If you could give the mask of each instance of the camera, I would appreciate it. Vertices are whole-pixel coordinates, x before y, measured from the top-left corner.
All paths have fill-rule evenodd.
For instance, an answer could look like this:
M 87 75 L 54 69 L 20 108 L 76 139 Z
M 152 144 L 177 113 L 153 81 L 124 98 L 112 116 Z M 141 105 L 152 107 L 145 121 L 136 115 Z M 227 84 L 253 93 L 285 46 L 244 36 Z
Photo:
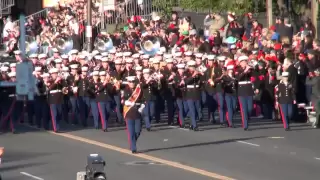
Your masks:
M 104 170 L 105 165 L 106 165 L 104 160 L 100 155 L 96 154 L 90 154 L 87 158 L 86 172 L 78 172 L 77 175 L 77 180 L 105 180 L 107 179 Z

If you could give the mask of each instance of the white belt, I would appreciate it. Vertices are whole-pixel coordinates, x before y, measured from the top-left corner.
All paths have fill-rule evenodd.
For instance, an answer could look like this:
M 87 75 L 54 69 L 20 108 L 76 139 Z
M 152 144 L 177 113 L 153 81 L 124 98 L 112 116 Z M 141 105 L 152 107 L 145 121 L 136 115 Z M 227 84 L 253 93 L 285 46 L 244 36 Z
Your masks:
M 242 85 L 247 84 L 251 84 L 251 81 L 239 81 L 239 83 L 237 84 Z
M 128 84 L 128 82 L 126 81 L 122 81 L 122 84 Z
M 11 97 L 15 97 L 17 95 L 13 94 L 10 94 L 7 96 Z
M 50 93 L 56 93 L 63 92 L 61 90 L 51 90 Z
M 199 88 L 199 85 L 187 85 L 187 88 Z
M 169 82 L 168 84 L 173 84 L 173 82 Z

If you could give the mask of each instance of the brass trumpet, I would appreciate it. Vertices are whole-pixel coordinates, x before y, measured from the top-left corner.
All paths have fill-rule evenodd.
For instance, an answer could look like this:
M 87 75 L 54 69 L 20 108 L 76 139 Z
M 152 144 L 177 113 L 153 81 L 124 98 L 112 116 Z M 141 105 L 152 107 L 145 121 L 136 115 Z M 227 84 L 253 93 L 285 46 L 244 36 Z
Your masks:
M 62 93 L 66 95 L 67 94 L 69 93 L 68 87 L 63 87 L 62 89 Z

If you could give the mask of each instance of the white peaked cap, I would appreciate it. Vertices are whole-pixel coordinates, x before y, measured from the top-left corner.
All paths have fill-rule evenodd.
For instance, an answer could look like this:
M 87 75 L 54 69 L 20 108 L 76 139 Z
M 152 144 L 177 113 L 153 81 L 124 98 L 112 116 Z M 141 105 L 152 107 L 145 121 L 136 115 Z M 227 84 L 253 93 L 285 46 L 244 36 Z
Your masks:
M 281 76 L 284 77 L 288 77 L 289 76 L 289 72 L 282 72 Z
M 73 64 L 69 66 L 71 67 L 69 68 L 73 69 L 77 69 L 78 68 L 78 64 Z
M 143 69 L 143 73 L 146 74 L 150 73 L 150 69 Z
M 93 71 L 92 74 L 94 76 L 98 76 L 99 75 L 99 71 Z
M 128 57 L 129 55 L 130 57 L 132 53 L 130 52 L 123 52 L 123 56 Z
M 102 76 L 106 75 L 106 72 L 105 71 L 101 71 L 100 70 L 99 75 Z
M 69 68 L 65 66 L 63 68 L 62 66 L 62 71 L 66 72 L 69 71 Z
M 164 58 L 169 59 L 167 58 L 172 58 L 173 57 L 172 54 L 164 54 Z
M 102 57 L 101 60 L 103 62 L 107 62 L 108 61 L 108 57 Z
M 242 55 L 244 56 L 240 56 L 238 59 L 239 62 L 243 61 L 247 61 L 249 59 L 248 56 Z
M 70 54 L 77 54 L 79 51 L 75 49 L 74 49 L 70 51 Z
M 126 61 L 126 63 L 133 63 L 133 59 L 131 58 L 127 58 Z
M 129 76 L 125 79 L 128 79 L 126 80 L 130 82 L 135 81 L 136 77 L 134 76 Z
M 108 56 L 109 53 L 107 52 L 102 52 L 101 55 L 104 56 Z
M 179 69 L 185 69 L 185 64 L 178 64 L 177 67 Z
M 9 67 L 5 66 L 2 66 L 0 69 L 3 73 L 4 72 L 8 71 Z
M 70 56 L 63 54 L 65 55 L 61 55 L 61 58 L 64 59 L 68 59 L 69 57 Z
M 140 56 L 140 54 L 136 53 L 137 54 L 133 54 L 132 57 L 133 58 L 139 58 Z
M 40 76 L 44 78 L 46 77 L 50 77 L 50 74 L 49 73 L 45 73 Z
M 94 52 L 93 50 L 91 54 L 94 56 L 99 54 L 99 51 L 98 50 L 94 50 Z
M 157 58 L 153 58 L 153 59 L 152 63 L 156 64 L 160 63 L 160 60 Z
M 83 71 L 88 71 L 88 67 L 86 66 L 84 66 L 80 69 Z
M 116 49 L 114 48 L 110 50 L 109 51 L 110 54 L 115 54 L 116 53 Z
M 117 59 L 113 62 L 117 65 L 121 65 L 122 64 L 122 60 L 121 59 Z
M 186 56 L 191 56 L 193 54 L 192 51 L 188 51 L 184 53 Z
M 167 63 L 173 63 L 173 59 L 171 58 L 169 58 L 165 60 Z
M 43 58 L 47 58 L 47 55 L 45 54 L 39 54 L 38 57 L 39 59 Z
M 115 56 L 118 57 L 122 57 L 123 55 L 123 53 L 119 52 L 118 53 L 117 52 Z
M 38 72 L 42 70 L 42 67 L 38 66 L 36 66 L 35 68 L 35 72 L 36 71 Z
M 234 44 L 233 43 L 230 47 L 230 49 L 236 49 L 236 45 Z
M 187 64 L 189 66 L 195 66 L 196 64 L 196 62 L 192 60 L 190 61 L 188 61 Z
M 22 53 L 21 52 L 20 50 L 16 50 L 15 52 L 14 50 L 14 54 L 18 55 Z
M 225 61 L 226 60 L 226 56 L 218 56 L 217 59 L 219 61 Z
M 135 69 L 137 71 L 141 71 L 143 69 L 142 66 L 136 66 Z
M 16 67 L 16 63 L 12 63 L 11 62 L 10 67 Z
M 150 56 L 146 54 L 141 57 L 144 59 L 149 59 L 150 57 Z
M 38 58 L 38 54 L 32 54 L 28 57 L 33 58 Z
M 175 55 L 175 57 L 181 57 L 182 56 L 182 52 L 177 52 L 173 55 Z
M 214 60 L 216 56 L 211 54 L 209 55 L 207 55 L 207 59 L 210 60 Z
M 141 51 L 140 49 L 139 54 L 144 54 L 144 51 Z
M 16 72 L 12 72 L 8 73 L 8 76 L 11 77 L 16 77 Z
M 86 57 L 86 56 L 82 54 L 77 57 L 80 59 L 85 59 Z
M 57 63 L 62 63 L 62 59 L 55 59 L 54 62 Z
M 197 53 L 195 54 L 196 58 L 202 58 L 203 54 L 201 53 Z
M 234 65 L 228 65 L 227 68 L 227 70 L 233 70 L 234 69 Z
M 52 48 L 52 51 L 55 53 L 59 52 L 57 48 Z
M 100 55 L 96 55 L 93 57 L 97 60 L 101 60 L 102 56 Z
M 159 55 L 163 55 L 163 51 L 160 50 L 155 54 Z
M 50 75 L 51 74 L 54 73 L 58 73 L 58 69 L 57 68 L 53 68 L 49 70 Z

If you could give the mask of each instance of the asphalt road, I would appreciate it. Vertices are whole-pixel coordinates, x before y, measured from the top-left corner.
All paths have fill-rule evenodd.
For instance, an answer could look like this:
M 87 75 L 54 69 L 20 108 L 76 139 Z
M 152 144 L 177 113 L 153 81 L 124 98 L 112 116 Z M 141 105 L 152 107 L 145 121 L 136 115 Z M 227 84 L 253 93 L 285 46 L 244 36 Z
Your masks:
M 292 131 L 286 132 L 279 123 L 262 120 L 255 120 L 251 123 L 250 131 L 246 132 L 239 128 L 233 129 L 221 128 L 216 125 L 209 125 L 205 123 L 200 127 L 201 131 L 196 132 L 158 124 L 151 132 L 143 131 L 138 143 L 138 147 L 141 154 L 134 156 L 124 149 L 128 149 L 127 137 L 124 129 L 115 127 L 106 132 L 90 129 L 80 129 L 65 127 L 69 131 L 59 134 L 55 134 L 20 126 L 20 134 L 0 134 L 0 144 L 6 148 L 0 171 L 5 180 L 36 179 L 22 174 L 27 173 L 45 180 L 67 180 L 76 179 L 76 172 L 83 170 L 86 164 L 86 156 L 91 153 L 98 153 L 104 157 L 107 163 L 106 170 L 109 179 L 132 180 L 151 179 L 155 180 L 172 179 L 191 180 L 222 179 L 231 178 L 239 180 L 286 180 L 319 179 L 320 173 L 320 147 L 319 143 L 320 135 L 319 130 L 312 129 L 304 124 L 292 124 Z M 219 178 L 219 174 L 225 176 Z

